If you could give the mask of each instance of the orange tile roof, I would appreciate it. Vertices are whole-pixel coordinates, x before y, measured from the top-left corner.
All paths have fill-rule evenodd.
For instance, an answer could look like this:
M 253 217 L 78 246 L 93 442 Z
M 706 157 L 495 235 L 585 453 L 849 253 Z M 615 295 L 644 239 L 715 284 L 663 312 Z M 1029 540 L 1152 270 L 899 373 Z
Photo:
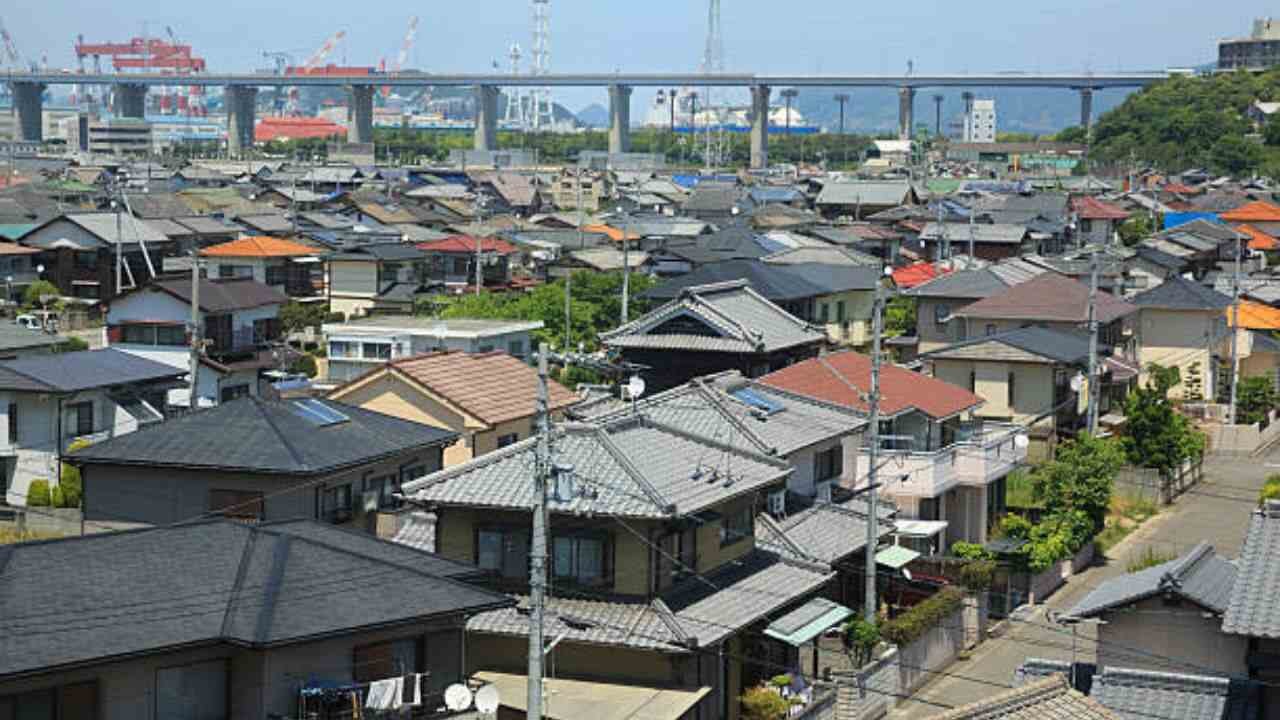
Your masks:
M 212 246 L 201 251 L 201 256 L 214 257 L 255 257 L 259 258 L 312 256 L 318 254 L 316 249 L 296 242 L 265 236 L 251 236 Z
M 1082 219 L 1115 220 L 1122 221 L 1127 219 L 1130 214 L 1121 208 L 1093 197 L 1086 196 L 1073 199 L 1071 205 L 1074 212 Z
M 1227 222 L 1280 222 L 1280 207 L 1264 201 L 1253 201 L 1227 212 L 1221 213 L 1220 218 Z
M 942 270 L 930 263 L 924 262 L 920 262 L 895 269 L 892 276 L 895 284 L 898 288 L 905 289 L 913 288 L 935 278 L 950 270 Z
M 1240 305 L 1238 322 L 1240 327 L 1255 330 L 1280 330 L 1280 310 L 1258 302 L 1246 300 L 1241 300 Z M 1232 320 L 1233 310 L 1229 306 L 1224 312 L 1229 324 Z
M 1249 236 L 1248 248 L 1252 250 L 1270 251 L 1280 249 L 1280 240 L 1269 234 L 1248 224 L 1236 225 L 1235 229 Z
M 520 360 L 500 351 L 470 355 L 457 350 L 424 354 L 393 361 L 387 367 L 399 372 L 485 423 L 491 425 L 534 415 L 538 381 L 536 371 Z M 577 395 L 555 381 L 549 381 L 550 410 L 562 409 L 579 401 Z
M 475 253 L 478 242 L 482 252 L 495 253 L 506 255 L 518 252 L 519 248 L 512 244 L 499 238 L 486 237 L 478 239 L 472 236 L 464 235 L 455 235 L 442 239 L 417 243 L 416 248 L 428 252 L 453 253 Z
M 784 390 L 816 398 L 860 411 L 866 411 L 867 407 L 861 395 L 870 389 L 871 358 L 850 350 L 800 362 L 762 377 L 759 382 Z M 962 388 L 910 370 L 887 364 L 881 367 L 881 412 L 889 416 L 916 409 L 935 419 L 947 418 L 982 404 L 982 398 Z
M 614 242 L 621 242 L 624 235 L 624 231 L 609 225 L 603 224 L 591 224 L 583 226 L 583 232 L 588 233 L 605 234 Z M 635 240 L 640 239 L 639 234 L 633 231 L 628 236 L 628 240 Z

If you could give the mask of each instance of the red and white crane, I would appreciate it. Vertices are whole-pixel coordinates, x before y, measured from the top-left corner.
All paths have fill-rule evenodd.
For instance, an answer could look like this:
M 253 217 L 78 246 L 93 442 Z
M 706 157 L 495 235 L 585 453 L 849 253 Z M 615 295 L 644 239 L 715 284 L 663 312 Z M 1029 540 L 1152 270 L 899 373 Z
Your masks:
M 286 68 L 285 75 L 306 75 L 317 69 L 333 51 L 345 37 L 345 30 L 340 30 L 326 40 L 303 64 L 300 68 Z M 289 98 L 285 111 L 286 115 L 295 116 L 300 115 L 299 96 L 299 90 L 298 86 L 291 86 L 288 92 Z

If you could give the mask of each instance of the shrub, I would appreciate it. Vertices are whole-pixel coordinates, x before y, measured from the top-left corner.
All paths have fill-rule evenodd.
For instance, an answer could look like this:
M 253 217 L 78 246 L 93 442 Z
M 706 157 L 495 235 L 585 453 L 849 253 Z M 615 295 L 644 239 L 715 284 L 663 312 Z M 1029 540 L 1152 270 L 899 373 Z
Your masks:
M 994 555 L 989 551 L 979 544 L 961 541 L 954 543 L 951 547 L 951 554 L 959 558 L 974 560 L 989 560 L 994 559 Z
M 972 559 L 964 564 L 960 569 L 958 579 L 961 585 L 972 592 L 983 592 L 991 589 L 994 581 L 997 565 L 993 559 Z
M 1265 504 L 1267 500 L 1276 499 L 1280 499 L 1280 474 L 1273 474 L 1267 477 L 1260 494 L 1259 501 L 1260 504 Z
M 318 366 L 315 358 L 309 354 L 301 354 L 295 359 L 290 368 L 291 373 L 303 374 L 310 378 L 314 378 L 318 373 Z
M 1027 539 L 1032 529 L 1032 524 L 1024 517 L 1014 514 L 1008 514 L 1002 518 L 1000 525 L 1001 536 L 1012 539 Z
M 38 479 L 32 481 L 29 486 L 27 494 L 27 507 L 49 507 L 51 503 L 51 495 L 48 481 L 44 479 Z
M 50 505 L 51 507 L 60 508 L 66 507 L 66 503 L 64 495 L 63 489 L 60 485 L 56 485 L 49 489 Z
M 923 635 L 961 607 L 964 597 L 963 591 L 955 587 L 946 587 L 931 597 L 916 605 L 897 617 L 883 624 L 881 628 L 881 635 L 887 640 L 900 646 L 907 644 Z
M 788 701 L 775 691 L 767 687 L 757 687 L 746 690 L 740 698 L 742 720 L 783 720 L 787 715 L 790 705 Z
M 329 323 L 341 323 L 346 322 L 346 315 L 341 312 L 330 312 L 324 317 L 324 322 Z
M 790 674 L 780 674 L 772 677 L 769 684 L 775 687 L 786 687 L 790 685 L 792 681 Z
M 870 661 L 872 653 L 881 640 L 880 630 L 878 626 L 863 619 L 859 618 L 846 623 L 842 629 L 842 639 L 846 648 L 854 653 L 856 664 L 860 667 Z
M 57 346 L 58 352 L 75 352 L 89 350 L 90 347 L 88 342 L 78 337 L 72 336 L 68 336 L 65 340 Z

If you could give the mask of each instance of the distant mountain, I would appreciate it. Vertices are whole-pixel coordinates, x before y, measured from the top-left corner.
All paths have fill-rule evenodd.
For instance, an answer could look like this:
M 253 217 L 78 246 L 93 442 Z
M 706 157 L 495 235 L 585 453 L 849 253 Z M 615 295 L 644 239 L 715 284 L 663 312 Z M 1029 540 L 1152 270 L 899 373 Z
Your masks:
M 593 103 L 579 111 L 576 116 L 579 122 L 586 127 L 595 128 L 604 128 L 608 126 L 610 121 L 608 109 L 599 103 Z

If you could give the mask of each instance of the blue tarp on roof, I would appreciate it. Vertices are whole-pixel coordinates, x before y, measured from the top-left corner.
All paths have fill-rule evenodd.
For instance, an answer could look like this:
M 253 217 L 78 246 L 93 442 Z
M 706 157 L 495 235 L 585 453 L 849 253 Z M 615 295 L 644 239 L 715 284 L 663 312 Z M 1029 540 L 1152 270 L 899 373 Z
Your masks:
M 1217 223 L 1222 223 L 1217 213 L 1207 212 L 1186 212 L 1176 213 L 1170 212 L 1163 215 L 1163 229 L 1169 229 L 1201 219 Z

